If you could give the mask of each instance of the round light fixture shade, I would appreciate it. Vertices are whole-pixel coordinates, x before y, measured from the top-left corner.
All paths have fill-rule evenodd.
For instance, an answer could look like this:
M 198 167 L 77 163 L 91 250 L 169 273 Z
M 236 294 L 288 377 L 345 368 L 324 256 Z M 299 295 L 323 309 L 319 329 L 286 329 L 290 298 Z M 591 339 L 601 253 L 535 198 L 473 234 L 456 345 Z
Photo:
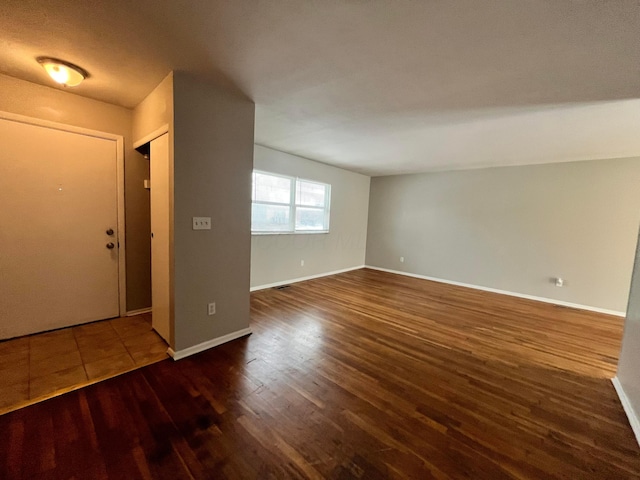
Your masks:
M 53 80 L 62 85 L 71 87 L 79 85 L 84 79 L 88 77 L 88 72 L 80 67 L 65 61 L 53 58 L 45 57 L 39 57 L 37 60 Z

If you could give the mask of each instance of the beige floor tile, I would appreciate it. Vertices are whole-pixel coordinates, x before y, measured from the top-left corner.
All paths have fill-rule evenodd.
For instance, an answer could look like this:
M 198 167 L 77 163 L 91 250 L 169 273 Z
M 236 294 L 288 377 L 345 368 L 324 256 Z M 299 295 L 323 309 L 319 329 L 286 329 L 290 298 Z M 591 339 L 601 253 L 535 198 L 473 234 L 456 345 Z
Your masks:
M 76 334 L 76 340 L 79 347 L 90 347 L 98 345 L 106 341 L 116 340 L 120 340 L 120 337 L 112 327 L 108 327 L 110 328 L 100 332 L 87 333 L 81 334 L 83 333 Z
M 106 358 L 85 364 L 85 368 L 89 379 L 95 379 L 110 376 L 127 371 L 135 367 L 135 363 L 128 353 L 124 353 L 116 356 Z
M 0 385 L 0 410 L 4 409 L 13 405 L 27 401 L 29 398 L 29 381 L 8 385 Z
M 130 354 L 137 365 L 144 365 L 168 358 L 167 349 L 167 345 L 162 341 L 157 341 L 159 342 L 149 345 L 144 344 L 142 345 L 134 345 L 128 348 Z
M 123 342 L 127 348 L 140 345 L 152 345 L 157 343 L 160 338 L 158 334 L 154 331 L 148 331 L 141 334 L 134 336 L 123 338 Z
M 151 324 L 151 319 L 143 315 L 139 315 L 137 316 L 127 317 L 123 317 L 117 318 L 110 320 L 111 325 L 116 329 L 133 325 L 142 324 Z
M 75 336 L 94 335 L 100 333 L 106 332 L 114 330 L 109 321 L 98 321 L 100 322 L 95 322 L 76 326 L 72 329 Z
M 0 355 L 0 372 L 13 368 L 15 365 L 29 362 L 29 350 L 16 351 L 12 353 L 7 353 Z M 0 383 L 3 376 L 0 373 Z
M 143 334 L 152 331 L 151 323 L 144 321 L 136 321 L 128 324 L 122 324 L 114 325 L 114 328 L 117 332 L 120 337 L 124 339 Z
M 28 353 L 27 356 L 22 355 L 21 358 L 17 358 L 13 361 L 0 363 L 0 387 L 12 385 L 27 382 L 29 381 L 29 368 Z
M 34 336 L 31 337 L 30 352 L 31 361 L 36 361 L 51 358 L 69 351 L 77 350 L 77 343 L 72 334 L 68 335 L 53 337 L 49 337 L 43 340 Z
M 54 342 L 58 343 L 67 340 L 74 340 L 72 329 L 68 328 L 53 331 L 30 336 L 30 347 L 39 346 L 45 344 L 50 344 Z
M 19 337 L 19 338 L 1 341 L 0 342 L 0 358 L 5 355 L 28 352 L 29 348 L 29 337 Z
M 84 367 L 81 365 L 68 368 L 51 375 L 31 379 L 29 396 L 31 399 L 54 393 L 58 391 L 62 391 L 67 390 L 75 386 L 82 384 L 87 381 L 87 378 Z
M 150 316 L 144 315 L 138 315 L 130 317 L 121 317 L 112 319 L 109 321 L 112 326 L 117 329 L 119 328 L 128 326 L 136 324 L 141 324 L 145 323 L 147 324 L 151 324 L 151 320 Z
M 119 337 L 115 339 L 106 340 L 102 342 L 94 344 L 80 345 L 80 353 L 84 364 L 89 363 L 106 358 L 127 353 L 127 350 Z
M 47 357 L 34 359 L 32 356 L 30 366 L 30 378 L 32 379 L 59 372 L 71 368 L 71 367 L 82 366 L 82 359 L 79 350 L 75 349 Z

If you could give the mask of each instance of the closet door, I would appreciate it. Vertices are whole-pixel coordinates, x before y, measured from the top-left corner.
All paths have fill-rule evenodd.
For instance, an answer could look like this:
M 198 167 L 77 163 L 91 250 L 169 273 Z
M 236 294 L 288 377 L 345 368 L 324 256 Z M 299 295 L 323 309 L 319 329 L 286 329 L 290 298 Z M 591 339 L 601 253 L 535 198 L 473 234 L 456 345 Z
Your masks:
M 169 149 L 168 134 L 164 134 L 152 141 L 150 145 L 151 219 L 152 238 L 151 243 L 152 291 L 152 327 L 170 344 L 170 277 L 169 249 L 170 243 L 169 232 Z

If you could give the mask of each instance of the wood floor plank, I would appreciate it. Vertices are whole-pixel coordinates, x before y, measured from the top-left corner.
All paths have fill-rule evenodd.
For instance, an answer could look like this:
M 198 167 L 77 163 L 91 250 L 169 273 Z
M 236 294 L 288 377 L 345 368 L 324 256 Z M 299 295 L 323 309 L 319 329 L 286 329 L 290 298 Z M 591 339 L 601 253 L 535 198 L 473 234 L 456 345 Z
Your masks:
M 400 478 L 547 479 L 640 479 L 640 451 L 610 380 L 615 372 L 624 321 L 620 318 L 364 269 L 291 285 L 288 289 L 259 291 L 251 294 L 252 335 L 177 362 L 165 361 L 0 417 L 0 466 L 3 478 L 180 479 L 252 479 L 315 478 L 356 479 Z

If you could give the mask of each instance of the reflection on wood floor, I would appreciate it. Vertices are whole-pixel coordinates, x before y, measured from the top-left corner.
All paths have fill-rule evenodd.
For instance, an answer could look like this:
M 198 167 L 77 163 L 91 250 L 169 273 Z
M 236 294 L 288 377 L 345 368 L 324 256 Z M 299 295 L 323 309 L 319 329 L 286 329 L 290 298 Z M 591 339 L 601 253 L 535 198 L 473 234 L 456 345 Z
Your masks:
M 89 478 L 94 479 L 203 478 L 299 478 L 374 479 L 378 478 L 567 479 L 637 479 L 640 471 L 640 450 L 609 379 L 614 373 L 624 323 L 618 318 L 364 269 L 292 285 L 289 289 L 260 291 L 251 294 L 252 335 L 177 362 L 161 362 L 1 417 L 0 469 L 7 478 Z
M 151 314 L 146 314 L 96 322 L 18 338 L 0 342 L 0 414 L 25 406 L 106 378 L 112 377 L 139 367 L 167 358 L 167 344 L 151 329 Z

